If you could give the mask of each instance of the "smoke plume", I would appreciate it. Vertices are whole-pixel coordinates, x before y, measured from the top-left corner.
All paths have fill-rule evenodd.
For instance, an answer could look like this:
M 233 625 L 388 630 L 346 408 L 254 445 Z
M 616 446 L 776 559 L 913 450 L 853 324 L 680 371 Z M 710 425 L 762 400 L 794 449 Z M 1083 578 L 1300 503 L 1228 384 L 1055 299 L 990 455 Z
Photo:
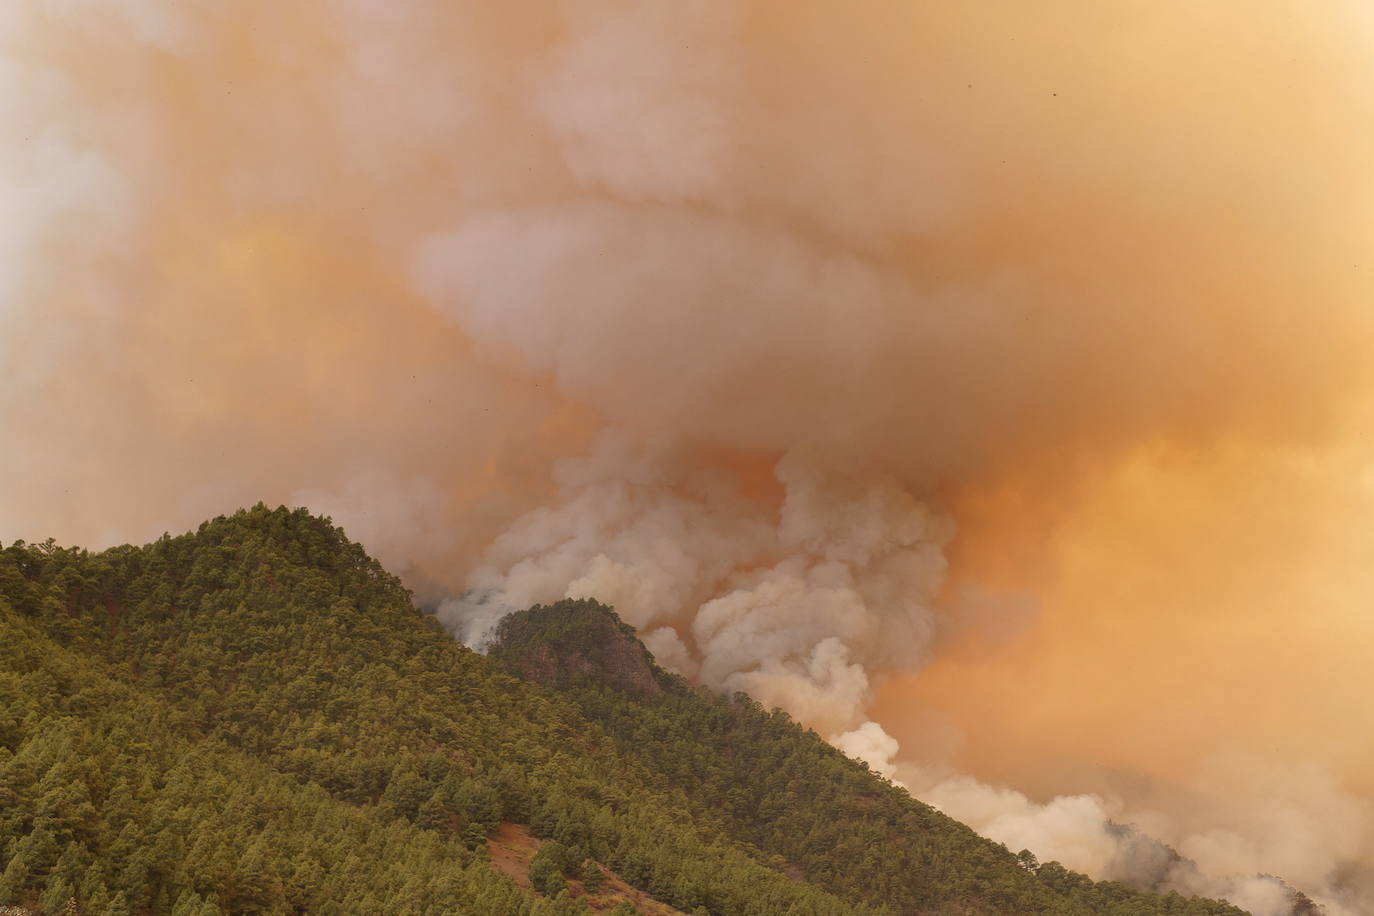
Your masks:
M 146 539 L 262 498 L 327 511 L 404 578 L 459 638 L 478 645 L 502 613 L 535 602 L 591 595 L 616 606 L 664 663 L 699 681 L 774 703 L 991 837 L 1098 875 L 1227 896 L 1263 915 L 1286 906 L 1276 873 L 1340 914 L 1371 908 L 1371 751 L 1359 732 L 1367 675 L 1374 468 L 1369 239 L 1374 236 L 1374 18 L 1358 0 L 1132 4 L 975 2 L 956 4 L 582 0 L 542 3 L 15 0 L 0 11 L 0 426 L 0 536 L 100 544 Z

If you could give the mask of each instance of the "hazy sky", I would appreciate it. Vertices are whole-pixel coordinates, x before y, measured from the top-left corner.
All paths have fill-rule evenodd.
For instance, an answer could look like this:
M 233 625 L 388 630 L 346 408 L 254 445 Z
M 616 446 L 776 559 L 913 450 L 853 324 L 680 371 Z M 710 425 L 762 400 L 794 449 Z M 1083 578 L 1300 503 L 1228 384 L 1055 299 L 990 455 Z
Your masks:
M 1191 2 L 820 2 L 540 3 L 13 0 L 0 14 L 0 536 L 102 545 L 147 539 L 255 501 L 305 503 L 343 523 L 469 641 L 511 605 L 587 593 L 614 603 L 661 657 L 693 677 L 775 701 L 994 837 L 1039 847 L 1100 875 L 1118 867 L 1102 817 L 1133 820 L 1219 877 L 1274 871 L 1356 913 L 1374 865 L 1374 748 L 1367 725 L 1374 596 L 1374 302 L 1374 15 L 1364 0 Z M 1263 889 L 1226 890 L 1264 913 Z

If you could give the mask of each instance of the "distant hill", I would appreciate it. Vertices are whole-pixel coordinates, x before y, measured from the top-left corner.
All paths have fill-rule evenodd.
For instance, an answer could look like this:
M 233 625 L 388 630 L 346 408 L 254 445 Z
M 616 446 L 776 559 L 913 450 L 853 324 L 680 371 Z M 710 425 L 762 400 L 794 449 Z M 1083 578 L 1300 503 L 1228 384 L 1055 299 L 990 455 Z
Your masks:
M 305 513 L 259 506 L 203 524 L 195 533 L 93 554 L 48 543 L 0 549 L 0 903 L 44 914 L 491 914 L 680 913 L 725 916 L 864 914 L 1168 914 L 1236 916 L 1242 911 L 1220 902 L 1145 893 L 1018 857 L 914 799 L 776 711 L 766 711 L 746 695 L 718 696 L 664 672 L 613 611 L 588 600 L 534 608 L 505 619 L 489 657 L 463 648 L 416 608 L 402 585 L 330 522 Z

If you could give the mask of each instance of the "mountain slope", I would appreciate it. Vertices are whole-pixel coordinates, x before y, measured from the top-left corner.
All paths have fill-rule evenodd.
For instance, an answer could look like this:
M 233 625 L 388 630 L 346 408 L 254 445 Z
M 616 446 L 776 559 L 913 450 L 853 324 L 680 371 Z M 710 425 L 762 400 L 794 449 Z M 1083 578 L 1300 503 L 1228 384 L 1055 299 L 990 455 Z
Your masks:
M 503 633 L 530 624 L 517 651 L 514 639 L 489 659 L 461 647 L 413 607 L 406 589 L 325 519 L 261 507 L 207 523 L 193 534 L 99 553 L 19 544 L 0 551 L 0 902 L 58 914 L 73 900 L 81 913 L 429 913 L 532 914 L 587 912 L 586 903 L 559 889 L 608 868 L 635 887 L 685 912 L 720 914 L 961 913 L 1239 913 L 1225 904 L 1137 894 L 1050 868 L 1028 873 L 1010 854 L 906 796 L 787 720 L 748 701 L 695 691 L 655 667 L 627 627 L 594 603 L 515 617 Z M 486 862 L 484 837 L 503 822 L 526 825 L 546 841 L 529 870 L 538 895 L 524 890 Z M 583 622 L 617 637 L 570 646 Z
M 650 655 L 610 609 L 584 599 L 529 609 L 504 618 L 490 654 L 511 669 L 557 687 L 614 738 L 620 752 L 641 762 L 664 790 L 682 792 L 696 817 L 808 880 L 846 898 L 891 906 L 899 912 L 966 911 L 991 904 L 991 912 L 1062 912 L 1066 900 L 1088 912 L 1130 914 L 1239 912 L 1228 905 L 1170 894 L 1142 893 L 1117 882 L 1094 882 L 1053 862 L 1040 866 L 1021 860 L 851 760 L 779 710 L 768 712 L 742 693 L 727 697 L 690 686 L 654 665 Z M 619 662 L 607 677 L 590 673 L 609 658 Z

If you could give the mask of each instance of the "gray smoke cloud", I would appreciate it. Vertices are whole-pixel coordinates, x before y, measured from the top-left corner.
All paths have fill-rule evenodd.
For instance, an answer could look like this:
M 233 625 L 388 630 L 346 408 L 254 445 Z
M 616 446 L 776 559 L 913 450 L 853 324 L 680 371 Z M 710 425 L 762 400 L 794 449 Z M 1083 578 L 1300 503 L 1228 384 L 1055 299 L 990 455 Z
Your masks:
M 784 706 L 826 734 L 882 734 L 880 726 L 865 719 L 870 665 L 914 669 L 929 651 L 937 625 L 932 606 L 947 571 L 943 548 L 954 532 L 950 521 L 933 513 L 890 477 L 845 475 L 789 453 L 774 470 L 784 495 L 778 510 L 739 494 L 729 477 L 607 435 L 589 458 L 564 460 L 555 470 L 559 499 L 520 518 L 496 539 L 468 578 L 469 592 L 439 606 L 438 615 L 467 642 L 480 646 L 500 617 L 512 610 L 565 598 L 593 597 L 616 606 L 663 662 L 722 690 L 744 690 L 766 704 Z

